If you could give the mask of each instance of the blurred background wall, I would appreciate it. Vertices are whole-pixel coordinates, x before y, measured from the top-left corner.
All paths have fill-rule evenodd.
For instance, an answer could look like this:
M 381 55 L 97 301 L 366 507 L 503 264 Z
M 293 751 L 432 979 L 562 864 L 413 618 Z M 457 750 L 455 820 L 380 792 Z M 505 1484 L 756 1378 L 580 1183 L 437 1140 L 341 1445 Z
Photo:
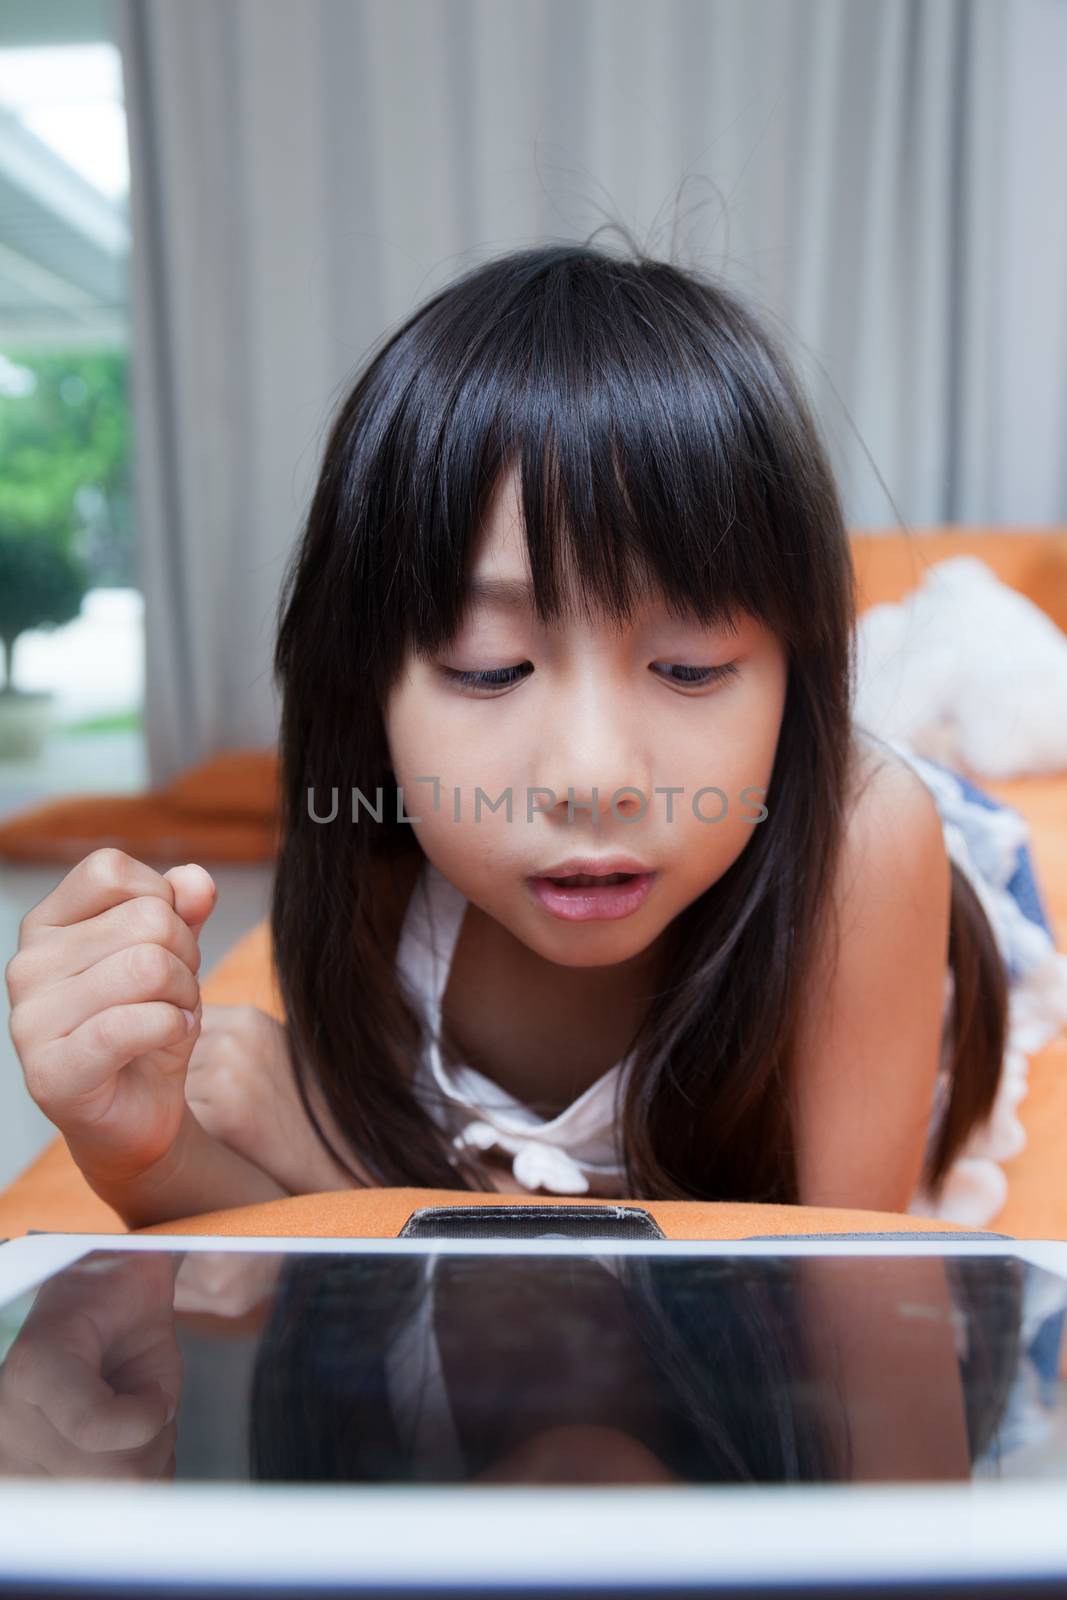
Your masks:
M 787 339 L 827 431 L 852 525 L 1059 522 L 1067 506 L 1067 204 L 1067 5 L 1048 0 L 4 0 L 0 35 L 0 345 L 0 392 L 17 394 L 19 350 L 106 346 L 127 356 L 132 501 L 111 493 L 112 544 L 129 552 L 118 573 L 144 602 L 147 773 L 156 784 L 212 749 L 272 741 L 277 720 L 268 663 L 278 583 L 315 475 L 327 416 L 376 343 L 422 299 L 476 260 L 525 243 L 584 238 L 601 223 L 621 222 L 646 249 L 719 272 L 748 295 Z M 112 48 L 113 108 L 127 112 L 129 194 L 114 151 L 107 180 L 75 165 L 100 135 L 101 107 L 88 104 L 89 66 L 68 67 L 65 144 L 28 91 L 27 52 L 79 42 Z M 85 136 L 70 118 L 81 97 Z
M 525 244 L 589 238 L 623 248 L 617 222 L 647 251 L 717 273 L 746 294 L 784 340 L 818 409 L 853 527 L 971 523 L 1018 527 L 1067 523 L 1067 11 L 1065 0 L 5 0 L 0 10 L 0 583 L 6 527 L 34 528 L 81 563 L 80 590 L 57 556 L 51 623 L 24 627 L 13 655 L 16 685 L 55 693 L 61 722 L 34 760 L 0 760 L 0 811 L 53 792 L 158 785 L 212 751 L 274 742 L 277 712 L 269 661 L 278 586 L 312 488 L 328 418 L 364 361 L 419 302 L 476 261 Z M 5 1040 L 2 1069 L 0 1182 L 43 1136 Z M 267 871 L 234 874 L 203 939 L 208 963 L 263 909 Z M 21 916 L 62 874 L 6 868 L 0 874 L 0 946 L 8 959 Z
M 115 13 L 126 82 L 132 178 L 134 368 L 148 644 L 148 755 L 157 778 L 219 745 L 271 739 L 276 722 L 268 666 L 273 606 L 282 566 L 315 474 L 325 415 L 372 344 L 422 298 L 485 255 L 546 238 L 583 238 L 603 220 L 621 220 L 650 248 L 719 270 L 782 324 L 825 422 L 853 523 L 1054 522 L 1067 510 L 1067 94 L 1067 8 L 1057 0 L 184 0 L 118 0 Z

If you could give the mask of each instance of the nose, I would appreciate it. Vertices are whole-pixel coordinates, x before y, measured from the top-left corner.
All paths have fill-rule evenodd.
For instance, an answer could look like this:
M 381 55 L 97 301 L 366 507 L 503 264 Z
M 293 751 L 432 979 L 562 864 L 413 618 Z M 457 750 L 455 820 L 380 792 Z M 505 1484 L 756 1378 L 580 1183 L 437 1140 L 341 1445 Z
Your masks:
M 539 781 L 556 799 L 546 807 L 546 813 L 563 822 L 570 821 L 569 805 L 575 821 L 635 821 L 652 811 L 650 752 L 644 742 L 644 732 L 635 719 L 631 695 L 606 681 L 605 668 L 594 665 L 562 687 L 546 723 Z

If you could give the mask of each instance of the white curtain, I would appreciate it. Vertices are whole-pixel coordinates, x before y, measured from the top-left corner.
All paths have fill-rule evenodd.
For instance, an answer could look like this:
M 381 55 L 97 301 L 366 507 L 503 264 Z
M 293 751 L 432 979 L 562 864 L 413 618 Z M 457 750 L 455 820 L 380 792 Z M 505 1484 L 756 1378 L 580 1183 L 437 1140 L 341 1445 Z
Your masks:
M 278 585 L 315 477 L 327 418 L 372 345 L 421 300 L 475 260 L 550 238 L 583 238 L 601 222 L 620 218 L 650 249 L 726 275 L 782 334 L 822 417 L 852 525 L 965 523 L 1040 524 L 1067 521 L 1067 94 L 1067 5 L 1059 0 L 586 0 L 117 0 L 132 147 L 135 441 L 148 642 L 147 725 L 154 782 L 222 746 L 270 743 L 277 727 L 269 661 Z

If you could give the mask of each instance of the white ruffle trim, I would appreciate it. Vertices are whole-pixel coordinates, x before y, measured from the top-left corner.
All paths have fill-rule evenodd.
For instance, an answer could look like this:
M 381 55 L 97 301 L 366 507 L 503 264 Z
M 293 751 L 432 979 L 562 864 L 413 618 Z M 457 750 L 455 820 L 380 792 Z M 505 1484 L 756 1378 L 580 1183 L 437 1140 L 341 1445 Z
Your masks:
M 919 773 L 933 793 L 942 818 L 948 854 L 967 877 L 989 919 L 1009 975 L 1009 1017 L 1002 1075 L 989 1120 L 975 1128 L 949 1171 L 937 1200 L 921 1189 L 908 1207 L 909 1213 L 979 1227 L 993 1220 L 1006 1202 L 1009 1182 L 999 1163 L 1019 1155 L 1028 1139 L 1017 1110 L 1028 1090 L 1029 1057 L 1055 1038 L 1067 1023 L 1067 955 L 1058 951 L 1045 929 L 1027 918 L 1007 887 L 1018 866 L 1019 847 L 1030 842 L 1026 819 L 1007 805 L 993 810 L 972 800 L 955 778 L 896 741 L 888 741 Z M 932 1139 L 948 1087 L 944 1072 L 939 1080 Z M 946 983 L 946 1016 L 952 998 L 951 972 Z
M 512 1135 L 483 1120 L 475 1120 L 452 1139 L 456 1148 L 472 1147 L 484 1150 L 497 1146 L 513 1155 L 512 1169 L 517 1182 L 532 1190 L 542 1186 L 555 1193 L 581 1194 L 589 1190 L 589 1182 L 581 1166 L 560 1147 L 535 1139 Z

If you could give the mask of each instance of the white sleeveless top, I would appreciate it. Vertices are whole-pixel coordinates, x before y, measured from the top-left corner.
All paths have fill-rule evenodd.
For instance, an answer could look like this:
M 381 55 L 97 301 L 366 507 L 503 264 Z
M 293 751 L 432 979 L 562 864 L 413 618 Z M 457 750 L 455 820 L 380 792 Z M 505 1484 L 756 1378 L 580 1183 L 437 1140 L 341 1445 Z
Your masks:
M 467 1065 L 446 1069 L 440 1047 L 443 998 L 468 899 L 426 858 L 423 863 L 406 912 L 397 953 L 397 964 L 429 1026 L 429 1044 L 416 1076 L 416 1092 L 456 1147 L 496 1148 L 511 1155 L 514 1179 L 527 1190 L 541 1187 L 553 1193 L 609 1196 L 622 1194 L 623 1164 L 617 1143 L 615 1098 L 623 1071 L 631 1064 L 629 1055 L 606 1072 L 556 1117 L 546 1121 L 496 1083 Z
M 632 1052 L 606 1072 L 558 1115 L 548 1121 L 468 1065 L 445 1069 L 440 1048 L 442 1000 L 467 904 L 467 898 L 425 857 L 406 912 L 397 952 L 397 968 L 429 1026 L 429 1045 L 416 1073 L 415 1090 L 457 1150 L 466 1145 L 509 1154 L 514 1178 L 524 1189 L 608 1197 L 622 1195 L 624 1172 L 618 1137 L 617 1098 L 632 1062 Z M 1008 972 L 1010 1007 L 1004 1069 L 989 1123 L 973 1130 L 936 1200 L 919 1191 L 907 1210 L 980 1228 L 993 1219 L 1006 1200 L 1007 1181 L 1000 1163 L 1020 1153 L 1027 1139 L 1016 1109 L 1026 1092 L 1030 1056 L 1067 1024 L 1067 961 L 1042 926 L 1029 919 L 1007 887 L 1029 830 L 1019 812 L 999 804 L 992 809 L 972 800 L 949 771 L 918 756 L 901 742 L 888 741 L 925 781 L 939 810 L 948 854 L 967 876 L 988 916 Z M 931 1112 L 931 1141 L 935 1135 L 948 1087 L 952 1030 L 943 1027 L 942 1066 Z M 946 971 L 943 1017 L 947 1025 L 953 993 L 951 970 Z

